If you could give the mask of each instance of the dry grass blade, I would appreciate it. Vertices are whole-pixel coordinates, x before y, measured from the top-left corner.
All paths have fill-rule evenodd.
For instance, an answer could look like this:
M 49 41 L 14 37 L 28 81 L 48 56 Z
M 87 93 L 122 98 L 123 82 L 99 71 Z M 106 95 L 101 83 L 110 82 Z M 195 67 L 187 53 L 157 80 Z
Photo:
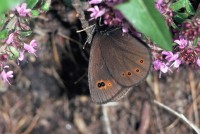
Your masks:
M 156 98 L 156 100 L 160 101 L 161 99 L 160 98 L 159 91 L 158 80 L 158 76 L 154 73 L 153 77 L 154 81 L 154 85 L 153 83 L 154 88 L 152 89 L 154 89 L 154 93 Z
M 194 79 L 194 75 L 191 69 L 189 71 L 189 80 L 191 91 L 193 103 L 192 104 L 194 112 L 195 122 L 195 124 L 199 124 L 199 117 L 197 104 L 196 97 L 196 91 L 195 86 L 196 84 Z
M 55 40 L 53 33 L 51 36 L 52 42 L 52 43 L 53 57 L 55 62 L 59 69 L 63 68 L 62 67 L 61 63 L 60 62 L 60 58 L 58 52 L 58 51 Z
M 103 123 L 106 131 L 107 133 L 108 134 L 112 134 L 111 126 L 110 125 L 110 121 L 108 115 L 108 106 L 102 105 L 103 119 L 104 123 Z
M 167 106 L 155 100 L 154 99 L 154 103 L 159 106 L 163 108 L 169 112 L 173 114 L 178 117 L 183 121 L 189 126 L 198 134 L 200 134 L 200 129 L 190 121 L 182 114 L 179 113 Z
M 39 119 L 39 116 L 37 114 L 32 120 L 29 126 L 28 127 L 22 134 L 29 134 L 35 127 L 36 126 Z
M 144 103 L 143 101 L 143 106 L 140 119 L 141 123 L 141 124 L 138 131 L 139 134 L 147 134 L 148 132 L 147 133 L 150 124 L 150 120 L 151 110 L 150 105 L 146 100 Z
M 85 134 L 90 134 L 88 130 L 87 126 L 84 120 L 80 114 L 76 113 L 74 115 L 74 123 L 75 125 L 78 129 L 80 133 Z

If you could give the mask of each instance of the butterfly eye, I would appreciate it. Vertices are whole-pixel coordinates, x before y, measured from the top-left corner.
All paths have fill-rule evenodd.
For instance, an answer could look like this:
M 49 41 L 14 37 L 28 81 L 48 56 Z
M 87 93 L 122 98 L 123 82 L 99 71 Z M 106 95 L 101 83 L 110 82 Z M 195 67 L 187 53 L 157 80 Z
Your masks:
M 106 84 L 102 81 L 98 82 L 97 83 L 97 87 L 100 89 L 104 87 L 105 85 Z

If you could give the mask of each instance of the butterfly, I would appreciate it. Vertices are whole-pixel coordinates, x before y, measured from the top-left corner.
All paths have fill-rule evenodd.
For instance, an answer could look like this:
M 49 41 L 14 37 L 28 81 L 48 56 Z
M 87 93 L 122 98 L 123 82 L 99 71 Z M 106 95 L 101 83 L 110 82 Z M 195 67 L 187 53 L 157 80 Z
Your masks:
M 117 101 L 124 97 L 133 87 L 137 86 L 140 82 L 144 80 L 149 72 L 151 65 L 151 53 L 149 48 L 143 43 L 136 38 L 129 34 L 128 33 L 123 35 L 122 30 L 118 28 L 110 28 L 109 30 L 99 31 L 95 33 L 93 39 L 91 43 L 90 57 L 89 61 L 88 74 L 89 86 L 91 97 L 93 102 L 100 104 L 102 104 L 113 101 Z

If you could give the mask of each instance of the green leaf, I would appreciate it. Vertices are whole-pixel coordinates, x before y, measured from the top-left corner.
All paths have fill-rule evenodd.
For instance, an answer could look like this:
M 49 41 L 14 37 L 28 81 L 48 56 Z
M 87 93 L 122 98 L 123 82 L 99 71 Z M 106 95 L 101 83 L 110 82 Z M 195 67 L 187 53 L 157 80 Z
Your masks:
M 8 34 L 8 32 L 5 28 L 4 30 L 0 31 L 0 40 L 7 38 Z
M 51 3 L 51 0 L 47 0 L 42 6 L 41 9 L 45 11 L 48 11 Z
M 186 8 L 185 13 L 188 13 L 190 15 L 194 15 L 195 12 L 194 9 L 191 4 L 189 0 L 180 0 L 176 2 L 172 4 L 171 4 L 170 8 L 174 11 L 177 11 L 181 9 L 181 8 L 185 8 L 185 10 Z
M 185 21 L 185 19 L 187 19 L 190 15 L 187 13 L 176 13 L 173 18 L 175 19 L 173 20 L 179 23 L 183 23 L 181 22 Z
M 177 11 L 184 7 L 183 4 L 184 3 L 180 0 L 176 2 L 175 2 L 170 5 L 170 7 L 173 11 Z
M 193 42 L 194 42 L 193 45 L 196 46 L 198 45 L 198 38 L 195 38 Z
M 174 20 L 175 21 L 179 23 L 181 23 L 190 16 L 188 13 L 177 13 L 179 12 L 175 13 L 174 18 L 173 16 Z
M 0 0 L 0 14 L 1 14 L 8 10 L 9 9 L 13 8 L 18 4 L 23 2 L 25 0 Z
M 32 33 L 32 31 L 30 30 L 28 31 L 24 31 L 20 32 L 21 35 L 26 37 L 31 35 Z
M 130 0 L 127 2 L 116 6 L 116 8 L 120 10 L 121 12 L 125 17 L 137 30 L 145 35 L 154 41 L 157 45 L 166 50 L 172 50 L 172 40 L 171 35 L 163 17 L 160 14 L 155 7 L 155 4 L 153 0 Z
M 37 17 L 38 16 L 40 12 L 37 10 L 31 10 L 31 14 L 33 17 Z
M 5 14 L 0 14 L 0 28 L 5 22 Z
M 170 25 L 175 29 L 178 29 L 178 26 L 173 22 L 172 21 Z
M 26 0 L 27 4 L 27 8 L 33 9 L 35 7 L 39 0 Z
M 189 13 L 190 15 L 194 15 L 194 11 L 195 12 L 189 0 L 184 0 L 185 7 L 188 14 Z
M 12 46 L 8 46 L 7 50 L 8 52 L 7 51 L 8 55 L 8 58 L 11 60 L 18 58 L 20 54 L 18 50 L 14 47 Z
M 15 16 L 11 18 L 7 24 L 5 28 L 9 31 L 10 31 L 14 30 L 17 22 L 17 16 Z

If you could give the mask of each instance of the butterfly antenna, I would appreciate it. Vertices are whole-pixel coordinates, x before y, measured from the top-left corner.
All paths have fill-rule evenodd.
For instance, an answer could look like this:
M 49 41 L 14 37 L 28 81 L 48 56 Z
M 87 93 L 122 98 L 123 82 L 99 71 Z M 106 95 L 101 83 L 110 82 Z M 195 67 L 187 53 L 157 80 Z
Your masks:
M 91 44 L 93 37 L 96 27 L 96 24 L 92 25 L 92 27 L 91 32 L 89 32 L 88 37 L 85 43 L 84 44 L 83 49 L 85 49 L 85 47 L 87 44 Z
M 104 24 L 102 24 L 102 17 L 100 17 L 99 20 L 98 25 L 100 26 L 104 26 Z
M 86 31 L 91 28 L 92 28 L 97 24 L 94 24 L 90 26 L 80 30 L 75 31 L 78 33 L 85 31 Z

